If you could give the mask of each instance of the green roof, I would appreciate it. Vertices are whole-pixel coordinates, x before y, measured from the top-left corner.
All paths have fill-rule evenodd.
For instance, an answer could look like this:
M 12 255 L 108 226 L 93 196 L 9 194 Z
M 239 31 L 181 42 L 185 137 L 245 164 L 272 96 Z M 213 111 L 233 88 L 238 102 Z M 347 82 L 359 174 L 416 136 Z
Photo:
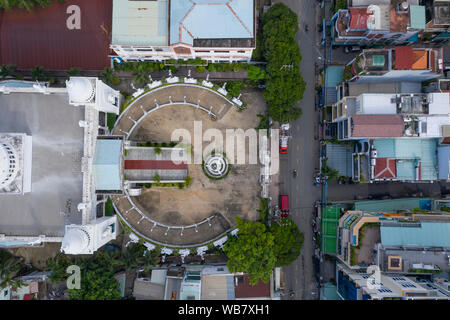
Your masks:
M 416 29 L 424 29 L 426 28 L 425 7 L 426 6 L 421 6 L 411 5 L 410 8 L 410 22 L 411 28 Z
M 340 216 L 340 208 L 337 206 L 328 206 L 323 208 L 322 217 L 322 235 L 321 233 L 322 239 L 321 248 L 322 252 L 329 254 L 337 254 L 337 243 L 338 223 Z

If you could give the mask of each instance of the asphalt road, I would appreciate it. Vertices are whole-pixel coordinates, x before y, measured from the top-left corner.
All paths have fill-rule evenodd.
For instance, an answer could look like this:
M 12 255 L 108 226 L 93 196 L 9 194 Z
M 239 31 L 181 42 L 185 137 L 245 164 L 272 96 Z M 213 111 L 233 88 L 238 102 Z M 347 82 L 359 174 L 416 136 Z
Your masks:
M 317 57 L 321 55 L 320 48 L 316 44 L 315 38 L 318 34 L 316 30 L 316 1 L 306 0 L 285 0 L 281 1 L 273 1 L 273 3 L 282 2 L 289 6 L 298 15 L 299 31 L 295 37 L 300 47 L 303 59 L 300 64 L 300 70 L 307 84 L 304 96 L 298 105 L 303 111 L 302 117 L 291 124 L 291 138 L 289 142 L 289 150 L 287 155 L 280 155 L 280 193 L 290 195 L 290 215 L 299 227 L 305 238 L 302 253 L 295 262 L 283 269 L 286 293 L 295 292 L 294 297 L 285 296 L 286 299 L 305 300 L 318 299 L 318 289 L 314 273 L 312 258 L 314 251 L 311 225 L 313 210 L 313 204 L 320 199 L 320 189 L 315 187 L 312 182 L 314 172 L 318 162 L 318 154 L 319 146 L 317 138 L 319 115 L 315 107 L 315 61 L 320 62 Z M 294 178 L 292 173 L 295 168 L 298 172 L 298 176 Z M 310 29 L 307 33 L 304 27 L 306 23 Z

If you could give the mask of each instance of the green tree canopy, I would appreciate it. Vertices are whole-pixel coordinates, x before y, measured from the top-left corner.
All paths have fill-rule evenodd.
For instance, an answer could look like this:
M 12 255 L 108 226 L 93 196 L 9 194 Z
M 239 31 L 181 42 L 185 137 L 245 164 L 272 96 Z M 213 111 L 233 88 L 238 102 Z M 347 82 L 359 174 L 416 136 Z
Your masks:
M 293 12 L 285 5 L 281 3 L 277 3 L 268 10 L 262 17 L 263 28 L 262 37 L 263 54 L 267 62 L 266 71 L 266 89 L 264 93 L 264 98 L 268 101 L 269 115 L 276 121 L 283 123 L 294 121 L 302 115 L 301 110 L 294 105 L 303 98 L 306 85 L 299 70 L 299 64 L 302 58 L 299 48 L 295 40 L 295 35 L 298 31 L 298 22 L 297 15 Z
M 268 282 L 270 278 L 273 269 L 276 263 L 276 257 L 274 253 L 275 239 L 273 235 L 269 232 L 264 224 L 260 222 L 255 222 L 245 221 L 238 217 L 236 217 L 238 232 L 238 236 L 229 239 L 224 247 L 225 253 L 229 259 L 227 265 L 230 272 L 247 272 L 251 284 L 256 285 L 260 279 L 264 282 Z
M 18 274 L 21 269 L 21 265 L 22 259 L 12 255 L 6 251 L 0 250 L 0 288 L 3 288 L 9 285 L 13 285 L 15 283 L 14 277 Z
M 299 230 L 296 224 L 290 219 L 283 219 L 276 223 L 271 226 L 270 231 L 275 237 L 275 243 L 274 252 L 276 256 L 277 260 L 276 265 L 278 267 L 285 266 L 293 262 L 300 254 L 304 239 L 303 234 Z

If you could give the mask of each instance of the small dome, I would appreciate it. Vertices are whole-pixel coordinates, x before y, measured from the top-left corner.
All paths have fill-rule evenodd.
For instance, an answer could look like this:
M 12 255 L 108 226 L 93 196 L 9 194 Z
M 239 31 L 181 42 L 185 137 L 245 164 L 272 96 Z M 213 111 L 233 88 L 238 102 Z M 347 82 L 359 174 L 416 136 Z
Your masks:
M 0 141 L 0 188 L 4 188 L 13 182 L 16 177 L 19 170 L 19 160 L 15 149 L 10 143 Z
M 61 250 L 62 251 L 67 254 L 80 254 L 87 253 L 88 246 L 90 241 L 89 236 L 85 230 L 81 229 L 69 228 L 63 239 Z
M 76 102 L 84 103 L 89 102 L 93 99 L 95 93 L 95 89 L 93 83 L 89 79 L 81 77 L 71 77 L 69 81 L 66 81 L 66 85 L 69 96 L 71 101 Z

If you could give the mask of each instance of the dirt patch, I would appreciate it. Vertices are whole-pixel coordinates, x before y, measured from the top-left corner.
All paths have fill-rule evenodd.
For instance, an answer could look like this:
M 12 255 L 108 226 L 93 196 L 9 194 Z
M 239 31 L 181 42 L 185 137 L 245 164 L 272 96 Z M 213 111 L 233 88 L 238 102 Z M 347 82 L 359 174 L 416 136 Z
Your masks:
M 234 225 L 236 215 L 251 220 L 257 220 L 258 197 L 259 193 L 259 164 L 233 164 L 227 177 L 221 180 L 212 180 L 205 176 L 200 164 L 188 164 L 188 173 L 192 180 L 192 184 L 186 189 L 170 188 L 153 188 L 145 190 L 141 196 L 135 198 L 139 206 L 145 210 L 147 215 L 155 220 L 168 225 L 187 225 L 196 223 L 216 213 L 221 213 L 230 224 Z M 256 115 L 264 112 L 265 104 L 260 93 L 256 92 L 246 93 L 246 97 L 249 102 L 247 109 L 240 113 L 236 108 L 231 108 L 218 120 L 214 121 L 205 112 L 189 106 L 171 106 L 155 111 L 145 119 L 130 140 L 165 142 L 173 141 L 172 133 L 178 129 L 185 129 L 194 138 L 194 121 L 199 121 L 203 135 L 208 129 L 217 129 L 222 134 L 226 142 L 226 129 L 243 129 L 256 128 L 259 123 L 259 119 Z M 202 146 L 203 152 L 211 142 L 203 141 Z M 233 160 L 237 162 L 237 149 Z M 246 140 L 246 149 L 250 148 Z M 197 150 L 194 145 L 193 152 Z M 194 162 L 193 156 L 190 162 Z M 245 160 L 248 162 L 248 155 Z
M 360 239 L 360 248 L 355 250 L 357 257 L 357 264 L 363 263 L 367 265 L 373 264 L 373 250 L 375 244 L 381 242 L 380 229 L 378 225 L 371 225 L 369 224 L 364 226 L 360 231 L 360 238 L 362 233 L 363 235 L 362 240 Z

